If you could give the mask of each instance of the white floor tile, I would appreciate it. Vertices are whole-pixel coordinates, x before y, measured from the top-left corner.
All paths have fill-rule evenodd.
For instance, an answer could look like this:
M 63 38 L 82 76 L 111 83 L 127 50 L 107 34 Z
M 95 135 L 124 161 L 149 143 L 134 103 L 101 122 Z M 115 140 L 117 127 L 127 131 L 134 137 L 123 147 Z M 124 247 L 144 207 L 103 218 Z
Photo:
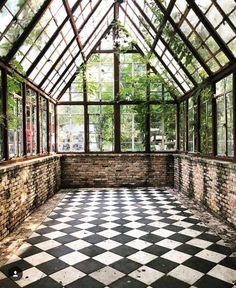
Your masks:
M 78 270 L 73 267 L 69 267 L 55 273 L 49 276 L 51 277 L 51 278 L 65 286 L 85 276 L 86 274 Z
M 231 283 L 229 284 L 235 283 L 236 279 L 236 266 L 234 271 L 233 269 L 220 265 L 216 265 L 213 269 L 210 270 L 207 274 L 211 276 L 219 279 L 226 282 Z
M 74 265 L 85 260 L 89 259 L 89 257 L 77 251 L 73 252 L 72 252 L 68 254 L 64 255 L 58 258 L 60 259 L 60 260 L 65 262 L 66 263 L 70 265 Z
M 184 262 L 188 259 L 191 258 L 191 255 L 181 252 L 173 250 L 172 250 L 168 252 L 161 256 L 161 257 L 177 263 L 180 264 Z
M 92 244 L 80 239 L 72 242 L 70 242 L 64 245 L 74 250 L 80 250 L 87 247 L 91 246 Z
M 127 243 L 126 244 L 126 245 L 139 250 L 142 250 L 152 245 L 152 244 L 146 241 L 144 241 L 140 239 L 136 239 L 131 241 Z
M 157 258 L 157 256 L 143 251 L 139 251 L 135 253 L 127 257 L 127 258 L 144 265 L 150 262 L 156 258 Z
M 122 257 L 109 251 L 108 251 L 106 252 L 105 252 L 94 257 L 92 258 L 95 259 L 97 261 L 98 261 L 106 265 L 109 265 L 121 259 L 122 259 Z
M 90 274 L 89 276 L 106 285 L 110 285 L 112 283 L 116 281 L 122 277 L 126 275 L 122 273 L 121 272 L 114 269 L 110 267 L 105 267 L 101 269 Z
M 31 268 L 24 271 L 23 272 L 23 276 L 19 281 L 18 279 L 17 283 L 20 287 L 24 287 L 43 278 L 47 275 L 43 273 L 43 272 L 38 269 L 34 267 Z
M 143 266 L 138 269 L 139 270 L 134 271 L 128 275 L 131 277 L 137 279 L 137 280 L 142 282 L 148 285 L 150 285 L 154 282 L 160 278 L 165 274 L 156 270 L 146 266 Z
M 28 257 L 24 258 L 24 260 L 34 266 L 36 266 L 40 264 L 44 263 L 53 259 L 55 258 L 49 254 L 45 252 L 40 252 L 42 253 L 38 253 Z
M 182 281 L 187 283 L 191 285 L 193 284 L 203 276 L 204 274 L 196 270 L 190 268 L 183 265 L 179 265 L 174 269 L 167 274 Z
M 218 263 L 226 257 L 226 255 L 212 251 L 206 249 L 204 250 L 203 250 L 196 254 L 195 256 L 203 259 L 208 260 L 215 263 Z

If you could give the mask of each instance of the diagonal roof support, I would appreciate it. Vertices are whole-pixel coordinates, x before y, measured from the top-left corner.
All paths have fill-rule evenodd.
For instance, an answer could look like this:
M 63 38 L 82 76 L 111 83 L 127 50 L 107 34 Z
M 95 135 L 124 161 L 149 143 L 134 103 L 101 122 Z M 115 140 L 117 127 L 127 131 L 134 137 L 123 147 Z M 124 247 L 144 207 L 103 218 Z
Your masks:
M 58 80 L 56 82 L 51 89 L 49 93 L 53 93 L 52 92 L 56 86 L 60 81 L 65 74 L 68 69 L 70 69 L 71 66 L 75 60 L 79 55 L 80 54 L 80 50 L 79 53 L 77 53 L 75 57 L 74 56 L 71 62 L 70 62 L 66 68 L 62 73 Z M 94 33 L 99 27 L 103 21 L 105 19 L 112 8 L 114 4 L 112 4 L 108 11 L 106 13 L 100 21 L 97 26 L 90 35 L 87 39 L 85 43 L 84 44 L 84 48 L 88 42 L 89 42 L 92 37 Z M 109 24 L 108 28 L 110 26 Z
M 41 59 L 47 51 L 54 41 L 59 34 L 62 29 L 69 19 L 69 16 L 67 15 L 63 22 L 61 24 L 50 38 L 50 39 L 41 51 L 32 64 L 28 70 L 27 70 L 26 74 L 27 78 L 35 68 Z M 72 8 L 72 12 L 74 12 L 80 4 L 82 0 L 81 0 L 77 2 L 76 3 Z
M 45 13 L 52 1 L 53 0 L 45 0 L 45 1 L 41 7 L 31 20 L 27 27 L 25 28 L 23 32 L 17 40 L 16 40 L 11 49 L 6 56 L 5 59 L 6 62 L 10 62 L 26 39 L 33 29 L 43 15 Z
M 80 36 L 78 30 L 77 30 L 75 21 L 73 17 L 72 11 L 68 3 L 68 0 L 63 0 L 63 3 L 66 10 L 67 14 L 69 17 L 72 28 L 74 33 L 76 37 L 77 43 L 81 51 L 81 55 L 82 55 L 84 62 L 85 60 L 85 59 L 83 51 L 83 46 L 80 40 Z
M 62 52 L 55 62 L 54 62 L 52 66 L 47 73 L 40 83 L 39 86 L 41 87 L 45 82 L 53 71 L 65 54 L 72 44 L 75 39 L 75 37 L 72 38 L 72 39 L 66 47 Z M 88 17 L 85 20 L 78 30 L 78 31 L 82 31 L 84 27 L 91 17 L 92 15 L 92 13 L 90 13 Z M 112 9 L 113 5 L 112 3 L 108 11 L 102 19 L 104 20 L 104 19 L 110 11 Z M 97 5 L 95 10 L 93 11 L 97 11 L 96 10 L 99 5 Z M 87 43 L 87 40 L 84 44 L 85 47 Z M 101 23 L 101 22 L 102 21 L 98 22 Z M 94 7 L 95 9 L 95 6 Z
M 192 75 L 189 72 L 185 65 L 180 61 L 179 60 L 177 56 L 168 44 L 162 37 L 160 34 L 160 40 L 164 43 L 166 47 L 170 52 L 173 57 L 180 66 L 185 73 L 194 85 L 196 86 L 197 83 L 196 82 Z M 147 22 L 156 34 L 158 33 L 155 26 L 154 25 L 148 17 L 144 12 L 139 5 L 136 0 L 134 2 L 134 3 L 137 9 L 138 9 L 142 16 Z
M 154 54 L 162 64 L 164 67 L 168 72 L 171 76 L 172 78 L 179 87 L 183 92 L 184 93 L 186 93 L 185 89 L 182 86 L 178 80 L 175 76 L 170 70 L 169 68 L 165 63 L 161 57 L 154 51 L 153 54 L 154 52 Z M 121 8 L 125 14 L 126 16 L 130 21 L 135 28 L 141 36 L 145 42 L 145 37 L 138 27 L 137 26 L 123 8 L 122 6 Z M 149 45 L 148 42 L 147 44 Z M 151 48 L 150 45 L 149 47 Z
M 206 64 L 204 60 L 196 50 L 194 47 L 185 35 L 176 24 L 172 18 L 173 17 L 169 16 L 168 19 L 174 30 L 176 32 L 187 47 L 198 61 L 207 73 L 208 75 L 212 75 L 212 73 L 210 69 Z M 158 0 L 154 0 L 159 9 L 160 9 L 164 14 L 166 10 L 164 6 Z
M 200 20 L 213 38 L 220 47 L 224 53 L 232 63 L 233 62 L 236 60 L 233 53 L 230 49 L 225 43 L 216 31 L 210 22 L 205 16 L 204 14 L 195 2 L 195 1 L 190 0 L 186 0 L 192 9 L 196 14 L 199 18 Z M 227 31 L 226 32 L 227 34 Z
M 160 23 L 160 27 L 157 33 L 156 32 L 156 36 L 153 43 L 151 50 L 151 53 L 155 48 L 157 43 L 164 29 L 169 17 L 170 17 L 172 11 L 175 4 L 176 0 L 171 0 L 164 15 L 164 17 L 161 24 Z
M 86 62 L 88 61 L 92 54 L 94 50 L 99 44 L 103 37 L 108 33 L 111 28 L 111 25 L 109 25 L 105 31 L 98 40 L 95 44 L 93 48 L 92 48 L 90 53 L 88 54 Z M 77 72 L 75 72 L 75 73 L 68 82 L 59 95 L 58 94 L 57 101 L 58 99 L 59 101 L 62 96 L 72 83 L 76 77 L 77 76 Z M 93 35 L 93 32 L 90 36 L 89 38 L 91 38 L 91 35 Z M 87 43 L 89 40 L 88 38 Z

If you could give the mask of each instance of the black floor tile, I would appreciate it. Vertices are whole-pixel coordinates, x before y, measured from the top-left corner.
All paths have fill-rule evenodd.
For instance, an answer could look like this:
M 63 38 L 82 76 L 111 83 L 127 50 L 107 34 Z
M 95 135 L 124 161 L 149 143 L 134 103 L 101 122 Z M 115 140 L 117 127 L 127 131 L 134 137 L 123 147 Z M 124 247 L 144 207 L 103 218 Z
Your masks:
M 77 269 L 85 273 L 85 274 L 89 274 L 98 270 L 106 266 L 100 262 L 97 261 L 93 259 L 88 259 L 86 260 L 81 262 L 73 266 Z
M 54 259 L 47 262 L 41 264 L 36 267 L 43 272 L 48 275 L 52 274 L 69 266 L 68 265 L 68 264 L 58 259 Z
M 198 257 L 194 256 L 185 261 L 183 264 L 184 265 L 196 270 L 201 271 L 199 272 L 205 273 L 209 272 L 215 265 L 215 263 Z
M 90 277 L 90 276 L 86 276 L 72 283 L 67 285 L 65 288 L 103 288 L 105 285 Z
M 128 276 L 126 276 L 109 285 L 109 287 L 114 288 L 146 288 L 147 286 L 147 285 Z
M 224 281 L 222 281 L 213 277 L 209 276 L 210 275 L 206 275 L 204 276 L 194 284 L 197 288 L 228 288 L 232 288 L 233 285 L 230 284 Z
M 167 274 L 169 272 L 178 266 L 178 264 L 167 259 L 161 257 L 157 257 L 159 258 L 155 259 L 147 264 L 147 266 L 148 266 L 159 271 Z
M 157 280 L 156 282 L 152 283 L 152 287 L 155 288 L 189 288 L 190 286 L 190 285 L 177 279 L 170 276 L 163 276 L 163 277 Z M 210 288 L 211 288 L 211 286 L 207 287 Z M 213 285 L 212 288 L 214 287 Z
M 142 266 L 142 265 L 129 259 L 125 258 L 122 259 L 110 265 L 112 267 L 115 269 L 120 271 L 125 274 L 128 274 L 132 272 Z

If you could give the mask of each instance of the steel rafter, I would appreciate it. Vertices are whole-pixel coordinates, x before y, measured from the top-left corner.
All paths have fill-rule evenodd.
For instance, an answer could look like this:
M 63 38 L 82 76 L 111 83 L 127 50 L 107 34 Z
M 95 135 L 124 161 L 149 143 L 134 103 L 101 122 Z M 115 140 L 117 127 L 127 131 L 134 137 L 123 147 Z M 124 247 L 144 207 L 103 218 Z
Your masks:
M 176 32 L 187 47 L 198 61 L 207 73 L 208 75 L 212 75 L 212 73 L 210 69 L 206 64 L 204 60 L 197 51 L 186 36 L 185 35 L 180 29 L 174 21 L 170 15 L 168 18 L 168 19 L 174 30 Z M 158 0 L 154 0 L 159 9 L 160 9 L 164 14 L 166 10 L 164 6 Z
M 59 34 L 62 29 L 69 19 L 69 18 L 68 14 L 64 20 L 51 37 L 50 39 L 39 54 L 34 61 L 27 71 L 26 74 L 27 78 L 35 68 L 41 59 L 47 51 L 54 41 Z M 75 2 L 77 3 L 73 6 L 72 11 L 73 12 L 77 9 L 80 4 L 82 0 L 81 0 L 77 2 Z
M 151 51 L 151 52 L 154 51 L 154 50 L 159 39 L 163 31 L 170 16 L 176 1 L 177 0 L 171 0 L 167 8 L 162 21 L 160 25 L 160 27 L 157 33 L 152 46 Z
M 170 70 L 168 66 L 165 63 L 161 57 L 154 51 L 153 52 L 154 54 L 162 64 L 164 67 L 168 72 L 171 76 L 172 78 L 179 87 L 183 92 L 184 93 L 186 92 L 184 88 L 183 88 L 181 84 L 175 76 Z M 123 8 L 122 6 L 121 8 L 125 14 L 126 16 L 129 20 L 140 35 L 143 39 L 145 42 L 145 37 L 138 27 L 137 26 Z M 149 44 L 147 43 L 150 48 L 151 48 Z
M 204 14 L 195 2 L 195 1 L 190 0 L 186 0 L 192 9 L 196 14 L 205 27 L 216 42 L 227 57 L 231 62 L 235 62 L 235 58 L 233 53 L 225 43 L 216 31 L 210 22 L 205 16 Z
M 45 0 L 45 1 L 41 7 L 38 11 L 34 16 L 28 25 L 18 39 L 16 40 L 11 49 L 8 53 L 5 58 L 5 61 L 9 63 L 11 60 L 15 55 L 19 49 L 33 29 L 38 22 L 46 11 L 50 4 L 51 4 L 52 0 Z
M 83 51 L 83 46 L 81 42 L 79 33 L 76 27 L 76 25 L 75 20 L 74 20 L 72 11 L 69 5 L 68 0 L 63 0 L 63 3 L 70 21 L 72 28 L 76 38 L 77 43 L 81 51 L 81 55 L 82 55 L 84 62 L 85 60 L 85 59 Z

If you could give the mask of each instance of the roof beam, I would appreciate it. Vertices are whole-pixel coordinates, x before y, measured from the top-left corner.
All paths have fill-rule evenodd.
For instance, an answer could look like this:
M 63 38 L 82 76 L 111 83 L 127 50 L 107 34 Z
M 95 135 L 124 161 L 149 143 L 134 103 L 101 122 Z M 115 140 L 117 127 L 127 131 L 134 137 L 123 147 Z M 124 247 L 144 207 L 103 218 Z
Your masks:
M 180 61 L 179 60 L 177 56 L 166 41 L 160 36 L 160 40 L 164 43 L 166 47 L 170 52 L 173 57 L 177 62 L 188 77 L 195 86 L 197 84 L 195 80 L 191 74 L 189 72 L 185 65 Z M 147 22 L 156 34 L 158 33 L 157 29 L 156 28 L 151 21 L 144 12 L 141 8 L 137 2 L 138 1 L 134 1 L 134 3 L 137 8 L 141 14 L 142 16 Z
M 83 58 L 84 61 L 85 59 L 83 51 L 83 46 L 80 40 L 80 36 L 78 30 L 77 30 L 75 21 L 73 17 L 72 10 L 71 10 L 69 5 L 68 0 L 63 0 L 63 3 L 66 10 L 67 14 L 69 17 L 72 28 L 74 33 L 76 37 L 77 43 L 81 51 L 81 54 Z
M 184 93 L 186 93 L 185 89 L 182 86 L 178 80 L 175 76 L 170 70 L 169 68 L 158 54 L 154 51 L 153 52 L 154 54 L 162 64 L 164 67 L 168 72 L 171 76 L 172 78 L 179 87 L 183 92 Z M 145 42 L 145 37 L 138 27 L 137 26 L 123 8 L 124 7 L 119 7 L 122 9 L 126 16 L 130 21 L 135 28 L 141 36 Z M 151 48 L 149 44 L 146 42 L 149 47 Z
M 157 33 L 156 32 L 156 36 L 153 43 L 151 50 L 151 52 L 154 50 L 161 35 L 170 16 L 176 1 L 177 0 L 171 0 L 168 6 L 164 15 L 164 17 L 161 23 L 160 22 L 160 27 Z
M 187 1 L 189 5 L 196 14 L 205 27 L 216 42 L 220 47 L 224 53 L 231 62 L 235 62 L 235 58 L 233 53 L 225 43 L 223 40 L 216 31 L 210 22 L 205 16 L 204 14 L 195 2 L 196 1 L 189 0 L 185 0 Z M 227 31 L 224 32 L 227 33 Z
M 53 0 L 45 0 L 45 1 L 41 7 L 31 20 L 27 27 L 25 28 L 23 32 L 20 36 L 15 42 L 10 50 L 6 56 L 5 59 L 6 62 L 10 62 L 26 39 L 33 29 L 45 12 L 48 8 L 52 1 Z
M 47 51 L 54 41 L 59 34 L 62 29 L 69 19 L 69 16 L 67 15 L 63 22 L 61 24 L 50 38 L 46 45 L 44 47 L 34 61 L 27 71 L 26 74 L 27 78 L 35 68 L 41 59 Z M 82 0 L 81 0 L 77 2 L 76 3 L 72 8 L 72 12 L 74 12 L 80 4 Z
M 183 42 L 191 52 L 201 65 L 207 73 L 208 75 L 212 75 L 212 73 L 210 69 L 206 64 L 204 60 L 197 51 L 186 36 L 185 35 L 180 29 L 174 21 L 170 15 L 168 18 L 168 19 L 174 30 L 179 36 Z M 158 0 L 154 0 L 156 4 L 163 13 L 165 13 L 166 10 L 164 6 Z

